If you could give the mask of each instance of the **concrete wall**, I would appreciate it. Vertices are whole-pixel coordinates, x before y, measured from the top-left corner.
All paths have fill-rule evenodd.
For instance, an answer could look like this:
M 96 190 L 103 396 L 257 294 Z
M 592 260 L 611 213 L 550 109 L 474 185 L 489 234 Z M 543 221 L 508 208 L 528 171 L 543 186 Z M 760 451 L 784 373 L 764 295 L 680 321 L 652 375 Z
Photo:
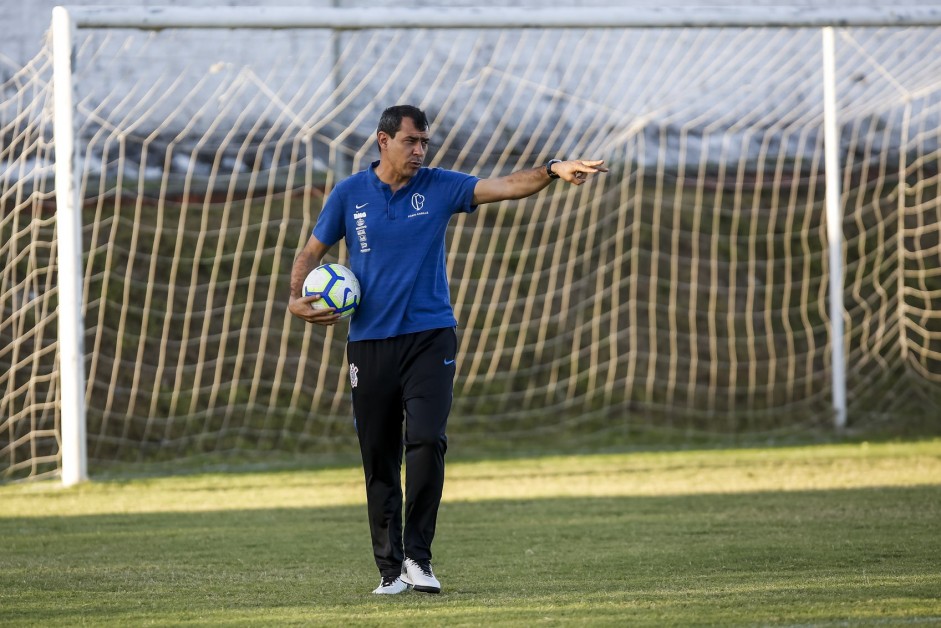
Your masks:
M 89 111 L 103 112 L 109 120 L 122 120 L 122 135 L 129 137 L 125 151 L 157 151 L 146 163 L 164 163 L 164 149 L 195 120 L 177 154 L 197 150 L 204 137 L 213 136 L 207 147 L 214 154 L 227 131 L 235 129 L 234 137 L 260 136 L 297 124 L 323 132 L 314 141 L 339 143 L 354 161 L 368 158 L 375 122 L 382 107 L 403 97 L 412 102 L 425 102 L 433 114 L 442 110 L 440 103 L 451 101 L 438 126 L 455 132 L 454 151 L 485 151 L 496 121 L 505 119 L 509 128 L 564 148 L 566 136 L 579 136 L 582 119 L 545 88 L 554 84 L 552 76 L 527 94 L 525 106 L 513 103 L 515 85 L 505 86 L 495 78 L 438 85 L 436 91 L 430 88 L 442 59 L 455 56 L 451 34 L 425 39 L 420 50 L 407 50 L 413 68 L 426 57 L 435 59 L 425 81 L 414 87 L 408 69 L 398 75 L 402 52 L 377 45 L 363 63 L 340 63 L 335 67 L 318 63 L 338 50 L 353 57 L 362 49 L 353 32 L 340 35 L 335 51 L 326 32 L 281 31 L 275 36 L 263 31 L 245 31 L 234 37 L 228 32 L 185 31 L 174 33 L 176 43 L 166 46 L 166 33 L 149 34 L 115 33 L 106 52 L 99 55 L 80 50 L 80 65 L 86 74 L 77 80 L 79 96 L 85 100 L 76 118 L 87 121 Z M 617 88 L 591 97 L 594 108 L 614 112 L 610 126 L 595 129 L 598 137 L 619 138 L 635 134 L 634 120 L 645 119 L 644 133 L 675 135 L 675 128 L 710 108 L 710 124 L 718 114 L 720 126 L 733 125 L 738 110 L 752 106 L 746 95 L 760 89 L 733 67 L 725 68 L 729 76 L 712 76 L 697 95 L 689 86 L 707 79 L 684 77 L 663 101 L 668 105 L 652 108 L 644 99 L 644 81 L 659 81 L 659 76 L 637 76 L 601 55 L 585 72 L 597 74 L 589 84 L 617 81 Z M 0 79 L 5 79 L 40 51 L 55 0 L 0 0 L 3 34 L 0 38 Z M 771 103 L 793 100 L 792 115 L 805 110 L 813 118 L 820 109 L 820 62 L 815 60 L 798 68 L 801 90 L 779 95 L 780 81 L 769 81 L 760 97 Z M 510 76 L 534 78 L 528 58 L 503 59 L 495 43 L 495 32 L 472 37 L 474 54 L 459 52 L 458 57 L 478 56 Z M 254 0 L 250 2 L 229 1 L 217 3 L 226 6 L 400 6 L 392 0 Z M 836 7 L 879 6 L 877 0 L 823 0 L 813 3 L 778 0 L 751 0 L 748 5 Z M 505 0 L 421 1 L 410 6 L 505 6 Z M 206 6 L 193 0 L 130 0 L 122 6 Z M 744 0 L 672 0 L 672 6 L 740 6 Z M 320 87 L 349 76 L 357 90 L 337 90 L 344 103 L 333 103 L 332 87 L 325 94 Z M 813 34 L 793 55 L 819 55 L 819 35 Z M 81 131 L 94 151 L 99 150 L 94 138 L 102 128 L 94 118 Z M 167 83 L 191 64 L 200 65 L 188 83 Z M 582 5 L 586 11 L 603 11 L 598 0 L 568 0 L 566 7 Z M 623 0 L 604 3 L 609 7 L 649 6 L 650 0 Z M 532 6 L 534 11 L 552 11 L 546 0 L 526 0 L 516 6 Z M 248 64 L 264 88 L 239 88 L 255 78 L 238 69 Z M 190 84 L 206 78 L 197 96 L 189 97 Z M 483 103 L 470 112 L 461 108 L 461 99 Z M 896 113 L 890 109 L 873 114 L 884 122 Z M 103 0 L 77 0 L 70 5 L 101 5 Z M 894 6 L 921 6 L 916 0 L 898 0 Z M 289 106 L 269 107 L 266 98 L 272 102 L 292 100 Z M 870 93 L 858 92 L 859 102 L 872 101 Z M 314 151 L 321 161 L 329 151 L 321 146 Z M 559 90 L 578 95 L 578 89 L 566 84 Z M 546 128 L 541 121 L 550 116 L 557 124 Z M 244 111 L 252 111 L 240 124 L 238 114 Z M 781 54 L 774 46 L 760 54 Z M 569 79 L 583 86 L 582 76 Z M 131 164 L 140 156 L 126 155 Z M 256 132 L 255 121 L 266 129 Z M 786 135 L 781 142 L 797 141 Z M 557 74 L 565 74 L 563 61 Z M 865 81 L 853 86 L 861 91 Z M 749 88 L 735 91 L 739 83 Z M 604 147 L 588 147 L 604 153 Z
M 128 0 L 121 2 L 102 0 L 0 0 L 0 58 L 21 65 L 31 58 L 40 50 L 43 37 L 49 25 L 52 8 L 57 5 L 76 6 L 260 6 L 302 6 L 307 7 L 330 6 L 359 7 L 386 6 L 467 6 L 500 8 L 508 4 L 503 0 L 422 0 L 406 3 L 388 0 L 224 0 L 205 2 L 197 0 Z M 895 0 L 888 2 L 877 0 L 818 0 L 814 1 L 782 0 L 671 0 L 665 5 L 674 6 L 803 6 L 828 7 L 891 6 L 896 7 L 925 5 L 918 0 Z M 642 7 L 661 3 L 648 0 L 566 0 L 565 6 L 585 6 L 587 11 L 599 6 Z M 515 6 L 531 6 L 536 10 L 551 10 L 552 3 L 538 0 L 523 0 L 511 4 Z

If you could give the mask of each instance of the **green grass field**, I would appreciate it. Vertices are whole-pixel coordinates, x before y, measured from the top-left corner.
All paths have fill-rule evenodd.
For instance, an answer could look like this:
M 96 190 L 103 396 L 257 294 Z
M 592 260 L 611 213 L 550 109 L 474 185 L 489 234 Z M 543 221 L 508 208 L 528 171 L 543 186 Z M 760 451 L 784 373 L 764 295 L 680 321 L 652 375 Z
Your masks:
M 356 466 L 270 471 L 220 472 L 99 481 L 67 490 L 48 482 L 0 486 L 0 626 L 212 625 L 527 626 L 611 625 L 941 625 L 941 439 L 910 443 L 829 445 L 784 448 L 654 452 L 451 462 L 435 548 L 435 568 L 445 590 L 438 597 L 414 592 L 382 598 L 369 594 L 379 579 L 370 554 L 360 469 Z

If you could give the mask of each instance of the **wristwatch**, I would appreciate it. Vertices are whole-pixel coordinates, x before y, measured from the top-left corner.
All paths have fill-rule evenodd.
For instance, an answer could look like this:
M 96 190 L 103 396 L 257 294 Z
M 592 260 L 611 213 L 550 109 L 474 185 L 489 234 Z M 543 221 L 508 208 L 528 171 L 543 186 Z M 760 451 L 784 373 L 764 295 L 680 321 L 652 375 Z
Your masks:
M 562 162 L 558 159 L 553 159 L 548 161 L 545 165 L 546 173 L 550 179 L 556 179 L 560 178 L 560 175 L 552 171 L 552 165 Z

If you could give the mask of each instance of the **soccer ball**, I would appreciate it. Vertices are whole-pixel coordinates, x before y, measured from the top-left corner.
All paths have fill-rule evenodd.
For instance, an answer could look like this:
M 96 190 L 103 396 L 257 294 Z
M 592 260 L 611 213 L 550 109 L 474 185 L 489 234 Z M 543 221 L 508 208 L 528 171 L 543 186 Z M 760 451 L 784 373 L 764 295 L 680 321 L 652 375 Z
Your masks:
M 352 316 L 360 303 L 361 291 L 359 282 L 351 270 L 339 264 L 329 263 L 313 269 L 306 278 L 303 285 L 303 296 L 320 295 L 321 299 L 310 303 L 314 309 L 333 309 L 344 319 Z

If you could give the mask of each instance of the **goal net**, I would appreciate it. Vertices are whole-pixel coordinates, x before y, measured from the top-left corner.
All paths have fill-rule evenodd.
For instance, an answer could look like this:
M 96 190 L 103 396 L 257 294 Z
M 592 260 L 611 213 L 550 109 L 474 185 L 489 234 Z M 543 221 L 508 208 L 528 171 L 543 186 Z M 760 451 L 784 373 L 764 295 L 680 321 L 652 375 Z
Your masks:
M 84 369 L 88 456 L 94 464 L 170 460 L 206 455 L 345 452 L 355 450 L 343 325 L 324 329 L 293 319 L 286 311 L 290 267 L 336 181 L 376 160 L 375 127 L 381 110 L 392 104 L 414 103 L 429 113 L 433 144 L 427 164 L 489 177 L 563 157 L 605 158 L 612 171 L 578 188 L 557 183 L 531 198 L 487 206 L 450 224 L 448 267 L 460 339 L 450 437 L 459 447 L 487 451 L 557 445 L 592 447 L 661 440 L 783 436 L 833 425 L 833 361 L 845 362 L 848 429 L 899 430 L 936 421 L 941 412 L 941 227 L 938 166 L 941 125 L 941 29 L 922 27 L 842 27 L 835 30 L 842 225 L 844 356 L 833 356 L 829 309 L 821 31 L 818 27 L 729 26 L 668 28 L 233 28 L 81 28 L 76 32 L 74 58 L 76 162 L 81 202 Z M 57 473 L 60 464 L 57 225 L 53 180 L 51 48 L 44 48 L 28 66 L 0 68 L 0 477 L 15 478 Z M 340 244 L 330 259 L 343 263 L 347 250 Z

